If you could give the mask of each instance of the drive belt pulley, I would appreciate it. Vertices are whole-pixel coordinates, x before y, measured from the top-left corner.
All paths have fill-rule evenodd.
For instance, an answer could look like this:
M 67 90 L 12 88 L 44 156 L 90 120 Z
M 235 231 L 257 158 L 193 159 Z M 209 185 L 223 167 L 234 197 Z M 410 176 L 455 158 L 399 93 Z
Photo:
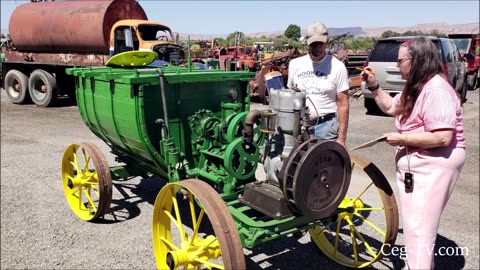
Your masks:
M 294 150 L 287 161 L 283 177 L 283 193 L 290 207 L 299 214 L 314 217 L 318 219 L 330 216 L 337 208 L 345 196 L 349 186 L 351 174 L 351 163 L 347 150 L 341 145 L 332 141 L 324 141 L 317 139 L 312 139 L 303 143 Z

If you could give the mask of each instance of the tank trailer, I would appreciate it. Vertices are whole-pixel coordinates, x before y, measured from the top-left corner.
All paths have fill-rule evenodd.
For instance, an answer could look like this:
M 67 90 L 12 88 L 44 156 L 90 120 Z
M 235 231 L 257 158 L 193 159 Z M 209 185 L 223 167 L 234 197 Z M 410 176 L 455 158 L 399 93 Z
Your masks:
M 3 48 L 7 61 L 1 62 L 2 80 L 1 84 L 4 88 L 10 101 L 16 104 L 23 104 L 32 101 L 38 106 L 44 107 L 54 105 L 58 97 L 66 95 L 75 100 L 75 87 L 73 77 L 65 73 L 66 68 L 85 66 L 104 66 L 110 57 L 123 52 L 136 50 L 157 52 L 159 60 L 175 64 L 184 63 L 185 54 L 181 46 L 177 45 L 171 30 L 168 26 L 149 21 L 142 7 L 134 0 L 111 0 L 107 1 L 93 0 L 91 1 L 67 1 L 35 2 L 19 5 L 12 13 L 9 24 L 9 32 L 11 41 L 7 47 Z

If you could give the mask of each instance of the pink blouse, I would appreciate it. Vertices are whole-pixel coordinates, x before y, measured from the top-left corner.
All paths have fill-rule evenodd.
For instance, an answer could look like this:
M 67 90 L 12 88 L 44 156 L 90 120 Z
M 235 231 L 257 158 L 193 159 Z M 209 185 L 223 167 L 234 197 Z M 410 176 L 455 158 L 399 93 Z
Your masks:
M 449 148 L 465 148 L 465 139 L 460 100 L 456 92 L 448 82 L 441 75 L 436 75 L 426 83 L 423 89 L 419 95 L 409 118 L 402 125 L 399 120 L 399 117 L 395 117 L 395 125 L 399 133 L 404 134 L 411 134 L 440 129 L 454 129 L 454 134 Z M 400 97 L 403 93 L 395 96 L 392 101 L 392 105 L 396 108 L 400 101 Z

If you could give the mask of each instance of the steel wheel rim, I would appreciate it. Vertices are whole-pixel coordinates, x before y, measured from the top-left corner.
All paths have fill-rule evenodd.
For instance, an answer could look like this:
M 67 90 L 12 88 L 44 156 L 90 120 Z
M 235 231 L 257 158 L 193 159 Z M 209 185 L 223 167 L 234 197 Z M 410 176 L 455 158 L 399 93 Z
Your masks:
M 20 82 L 16 79 L 11 79 L 11 81 L 9 81 L 7 85 L 8 85 L 7 90 L 13 98 L 17 98 L 20 94 L 20 90 L 16 88 L 20 88 Z
M 33 83 L 33 88 L 31 92 L 35 99 L 40 100 L 41 100 L 45 99 L 46 95 L 46 89 L 45 91 L 46 86 L 44 82 L 40 79 L 36 79 Z
M 111 201 L 112 193 L 112 188 L 111 177 L 108 165 L 104 157 L 95 145 L 88 143 L 82 143 L 78 144 L 72 144 L 67 147 L 64 153 L 62 161 L 62 182 L 66 199 L 69 204 L 71 209 L 80 219 L 88 221 L 92 220 L 104 215 L 108 209 Z
M 154 252 L 158 269 L 245 269 L 245 264 L 242 245 L 233 219 L 225 203 L 214 189 L 201 180 L 193 179 L 168 184 L 162 189 L 157 196 L 154 207 L 152 230 Z M 203 222 L 209 220 L 213 230 L 211 234 L 204 232 Z M 176 194 L 181 188 L 184 200 Z M 189 228 L 182 222 L 189 222 L 194 225 Z M 188 214 L 181 214 L 185 208 Z M 178 236 L 175 240 L 172 236 Z
M 363 268 L 368 266 L 382 258 L 384 254 L 389 254 L 390 250 L 394 244 L 398 230 L 398 210 L 395 197 L 386 179 L 374 164 L 354 153 L 350 153 L 352 164 L 352 173 L 351 186 L 346 196 L 338 208 L 348 208 L 350 213 L 344 212 L 332 217 L 324 227 L 317 226 L 309 230 L 311 238 L 323 253 L 332 260 L 342 265 L 353 268 Z M 359 175 L 360 171 L 365 174 L 363 180 Z M 357 196 L 348 196 L 355 193 Z M 377 193 L 377 198 L 372 194 Z

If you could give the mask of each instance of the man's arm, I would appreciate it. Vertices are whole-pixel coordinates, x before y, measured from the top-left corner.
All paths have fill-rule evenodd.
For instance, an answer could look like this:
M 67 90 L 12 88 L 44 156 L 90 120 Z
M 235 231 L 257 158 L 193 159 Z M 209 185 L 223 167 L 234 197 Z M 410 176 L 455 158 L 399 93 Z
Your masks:
M 337 112 L 339 124 L 338 137 L 336 141 L 337 142 L 341 144 L 345 147 L 346 147 L 346 138 L 348 126 L 349 114 L 348 90 L 345 91 L 337 93 L 337 108 L 338 106 Z

